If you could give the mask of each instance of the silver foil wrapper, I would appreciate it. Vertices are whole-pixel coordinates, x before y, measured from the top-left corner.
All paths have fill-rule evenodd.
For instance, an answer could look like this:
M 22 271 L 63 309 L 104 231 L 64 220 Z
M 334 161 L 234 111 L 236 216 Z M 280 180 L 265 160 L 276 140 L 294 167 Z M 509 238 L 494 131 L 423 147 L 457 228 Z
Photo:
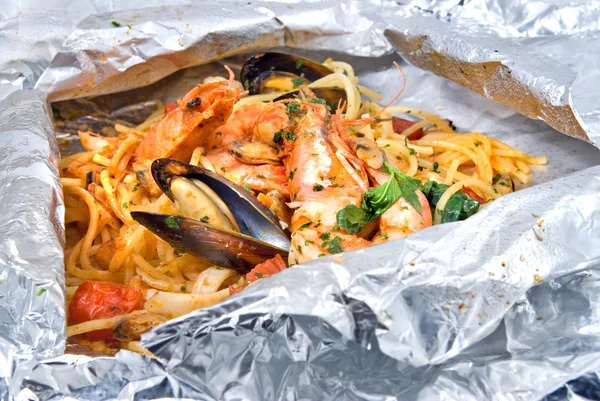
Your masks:
M 144 3 L 91 1 L 9 4 L 1 13 L 0 36 L 11 39 L 14 50 L 0 52 L 0 116 L 0 225 L 0 399 L 220 399 L 483 400 L 591 399 L 598 382 L 593 372 L 555 392 L 567 381 L 600 369 L 598 324 L 600 239 L 600 154 L 597 149 L 433 74 L 404 64 L 408 84 L 400 103 L 437 112 L 464 130 L 484 132 L 532 154 L 547 154 L 550 165 L 535 169 L 531 186 L 496 201 L 465 222 L 433 227 L 402 240 L 297 266 L 261 282 L 215 306 L 175 319 L 147 334 L 142 341 L 159 359 L 121 351 L 114 359 L 61 355 L 64 349 L 63 208 L 56 164 L 59 155 L 45 98 L 55 101 L 94 96 L 85 102 L 114 106 L 104 116 L 121 119 L 127 99 L 170 100 L 208 74 L 223 73 L 222 63 L 237 68 L 246 53 L 276 46 L 317 59 L 332 56 L 353 63 L 363 83 L 391 98 L 402 82 L 392 63 L 400 52 L 406 59 L 536 119 L 543 120 L 561 132 L 596 144 L 598 107 L 592 88 L 600 73 L 594 67 L 598 8 L 591 2 L 560 4 L 549 0 L 518 4 L 505 0 L 411 2 L 403 5 L 379 1 L 245 2 L 214 1 L 209 4 L 191 5 L 150 1 Z M 179 69 L 214 62 L 173 74 Z

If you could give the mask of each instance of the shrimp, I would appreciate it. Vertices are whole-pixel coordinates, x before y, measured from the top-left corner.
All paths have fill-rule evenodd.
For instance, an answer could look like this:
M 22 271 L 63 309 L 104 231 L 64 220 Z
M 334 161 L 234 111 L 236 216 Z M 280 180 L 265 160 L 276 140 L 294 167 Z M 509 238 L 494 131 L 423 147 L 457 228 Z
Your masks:
M 360 205 L 363 194 L 368 187 L 368 180 L 359 160 L 353 156 L 342 139 L 330 134 L 329 115 L 324 105 L 293 100 L 288 107 L 296 117 L 289 130 L 291 134 L 282 136 L 280 140 L 283 144 L 282 155 L 288 178 L 288 186 L 292 202 L 288 206 L 295 209 L 291 221 L 292 234 L 289 264 L 302 263 L 324 255 L 361 248 L 371 243 L 355 235 L 350 235 L 336 228 L 336 212 L 348 205 Z
M 421 214 L 405 199 L 401 197 L 379 217 L 379 233 L 373 238 L 373 243 L 379 243 L 387 240 L 404 238 L 408 235 L 432 225 L 432 217 L 430 207 L 426 197 L 421 191 L 415 191 L 421 207 Z M 355 150 L 357 157 L 363 161 L 368 174 L 377 185 L 384 185 L 390 178 L 389 174 L 384 173 L 381 169 L 385 160 L 401 171 L 395 160 L 388 160 L 385 154 L 374 141 L 366 138 L 355 140 L 343 126 L 340 118 L 337 115 L 333 117 L 335 129 L 340 133 L 340 137 L 344 137 L 346 143 Z
M 160 191 L 148 174 L 149 167 L 153 160 L 166 157 L 188 162 L 195 148 L 204 144 L 218 127 L 222 126 L 232 113 L 233 107 L 240 96 L 239 88 L 233 86 L 234 78 L 233 72 L 229 68 L 230 78 L 228 82 L 220 81 L 198 85 L 177 102 L 177 107 L 172 108 L 159 123 L 153 126 L 135 151 L 135 161 L 133 167 L 141 183 L 153 194 L 159 194 Z

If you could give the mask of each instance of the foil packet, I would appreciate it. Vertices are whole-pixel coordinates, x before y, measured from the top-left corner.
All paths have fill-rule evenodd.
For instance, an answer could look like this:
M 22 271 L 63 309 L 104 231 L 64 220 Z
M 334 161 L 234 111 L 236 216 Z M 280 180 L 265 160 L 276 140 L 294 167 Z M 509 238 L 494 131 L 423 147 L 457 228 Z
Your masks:
M 551 400 L 593 395 L 595 374 L 589 374 L 555 392 L 565 382 L 599 369 L 597 324 L 599 240 L 600 154 L 591 144 L 569 137 L 449 81 L 414 67 L 403 65 L 409 81 L 400 103 L 432 110 L 454 121 L 459 130 L 481 131 L 531 153 L 548 155 L 550 166 L 534 171 L 532 186 L 502 198 L 464 222 L 433 227 L 402 240 L 311 262 L 264 280 L 217 305 L 171 321 L 144 336 L 142 341 L 158 359 L 122 351 L 113 358 L 64 355 L 63 208 L 56 164 L 59 156 L 47 99 L 59 108 L 75 101 L 102 106 L 107 120 L 130 117 L 127 107 L 141 98 L 148 102 L 172 99 L 202 75 L 222 71 L 222 63 L 238 68 L 246 53 L 278 47 L 316 59 L 332 56 L 352 63 L 364 84 L 392 98 L 399 74 L 390 66 L 400 52 L 406 59 L 536 118 L 568 134 L 595 143 L 596 128 L 583 117 L 597 115 L 598 105 L 574 89 L 581 78 L 594 80 L 593 53 L 583 47 L 595 28 L 592 18 L 569 25 L 562 6 L 539 2 L 557 13 L 546 14 L 525 5 L 510 8 L 504 0 L 465 3 L 453 1 L 413 2 L 403 5 L 381 1 L 241 2 L 215 1 L 205 5 L 175 5 L 139 9 L 137 4 L 64 3 L 70 14 L 32 4 L 3 21 L 3 33 L 28 32 L 13 36 L 21 47 L 31 43 L 57 48 L 23 54 L 23 64 L 14 52 L 0 59 L 0 74 L 12 93 L 0 103 L 0 182 L 3 219 L 0 278 L 0 398 L 5 399 L 305 399 L 408 400 L 453 399 Z M 577 60 L 566 72 L 555 58 L 545 65 L 526 56 L 536 47 L 567 53 Z M 473 75 L 471 80 L 459 79 L 455 67 L 482 68 L 492 62 L 496 76 Z M 502 60 L 486 51 L 501 42 Z M 41 35 L 37 30 L 54 23 L 63 27 Z M 592 4 L 577 9 L 595 15 Z M 519 103 L 524 94 L 533 113 Z M 509 37 L 519 38 L 520 46 L 512 46 Z

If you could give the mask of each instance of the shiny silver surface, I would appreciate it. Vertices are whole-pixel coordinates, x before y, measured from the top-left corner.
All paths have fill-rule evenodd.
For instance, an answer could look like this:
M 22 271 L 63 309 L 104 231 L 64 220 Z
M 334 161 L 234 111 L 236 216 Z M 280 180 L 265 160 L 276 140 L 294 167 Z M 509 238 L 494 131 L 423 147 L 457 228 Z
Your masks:
M 534 0 L 410 1 L 403 5 L 385 1 L 237 2 L 216 1 L 193 6 L 149 0 L 141 10 L 136 2 L 0 1 L 0 50 L 0 306 L 0 399 L 139 399 L 156 398 L 250 400 L 258 399 L 381 400 L 493 400 L 583 399 L 580 382 L 591 386 L 593 373 L 549 396 L 567 381 L 600 369 L 599 304 L 600 224 L 600 152 L 588 143 L 563 135 L 541 122 L 519 115 L 513 108 L 567 134 L 598 144 L 600 107 L 597 94 L 600 8 L 597 1 Z M 208 73 L 223 73 L 222 63 L 239 68 L 244 57 L 223 58 L 282 45 L 316 59 L 335 54 L 356 67 L 362 82 L 392 99 L 402 82 L 392 64 L 395 48 L 410 61 L 485 95 L 480 95 L 421 69 L 403 64 L 409 83 L 399 103 L 434 111 L 452 120 L 460 130 L 481 131 L 535 155 L 548 155 L 549 167 L 535 169 L 533 186 L 500 199 L 465 222 L 431 228 L 403 240 L 316 261 L 268 278 L 215 306 L 171 321 L 148 334 L 143 340 L 159 361 L 123 351 L 114 358 L 92 358 L 64 355 L 63 206 L 57 168 L 58 151 L 44 92 L 54 101 L 129 90 L 158 81 L 181 68 L 210 63 L 156 83 L 152 98 L 172 99 Z

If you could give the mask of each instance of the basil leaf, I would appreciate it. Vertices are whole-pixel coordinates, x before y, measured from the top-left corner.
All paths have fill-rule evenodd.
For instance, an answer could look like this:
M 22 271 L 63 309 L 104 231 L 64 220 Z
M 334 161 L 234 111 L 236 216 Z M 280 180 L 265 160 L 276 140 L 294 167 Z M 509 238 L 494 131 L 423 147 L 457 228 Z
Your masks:
M 352 234 L 360 232 L 364 224 L 368 223 L 366 213 L 363 209 L 358 207 L 354 205 L 348 205 L 337 213 L 336 218 L 336 223 L 339 227 L 344 229 L 347 233 Z
M 447 202 L 444 211 L 443 209 L 442 223 L 461 221 L 466 219 L 474 214 L 479 210 L 480 202 L 472 198 L 463 192 L 459 191 L 452 196 Z M 443 184 L 439 184 L 433 181 L 429 181 L 423 185 L 423 191 L 429 202 L 433 213 L 442 195 L 450 186 Z
M 423 185 L 422 190 L 428 200 L 433 212 L 439 200 L 443 194 L 450 186 L 443 184 L 439 184 L 434 181 L 428 181 Z
M 398 182 L 402 197 L 420 214 L 422 214 L 422 208 L 416 192 L 417 191 L 421 190 L 422 185 L 420 180 L 415 178 L 409 177 L 393 166 L 389 162 L 385 162 L 382 171 L 390 173 Z
M 393 175 L 392 175 L 386 183 L 375 188 L 368 190 L 363 196 L 362 207 L 366 212 L 369 221 L 370 221 L 378 217 L 393 205 L 402 195 L 400 185 Z

